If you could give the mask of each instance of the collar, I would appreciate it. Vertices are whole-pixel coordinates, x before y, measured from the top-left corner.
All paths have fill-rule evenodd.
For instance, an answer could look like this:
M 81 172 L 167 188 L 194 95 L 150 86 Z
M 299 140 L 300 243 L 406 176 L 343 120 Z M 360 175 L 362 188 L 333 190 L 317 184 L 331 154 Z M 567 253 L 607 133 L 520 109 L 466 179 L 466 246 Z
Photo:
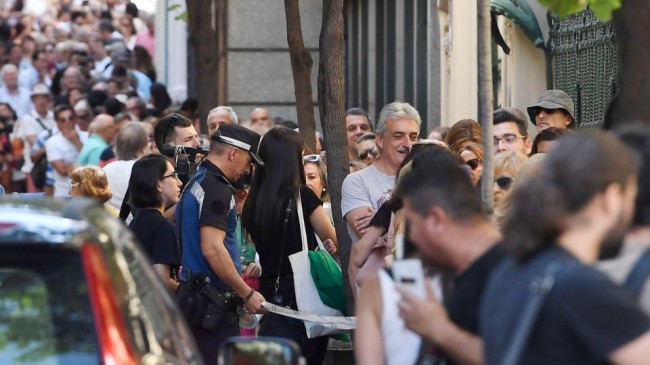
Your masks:
M 216 174 L 223 177 L 225 181 L 227 181 L 230 185 L 230 181 L 225 175 L 221 169 L 209 160 L 206 158 L 201 162 L 201 166 L 205 167 L 208 172 L 211 173 Z

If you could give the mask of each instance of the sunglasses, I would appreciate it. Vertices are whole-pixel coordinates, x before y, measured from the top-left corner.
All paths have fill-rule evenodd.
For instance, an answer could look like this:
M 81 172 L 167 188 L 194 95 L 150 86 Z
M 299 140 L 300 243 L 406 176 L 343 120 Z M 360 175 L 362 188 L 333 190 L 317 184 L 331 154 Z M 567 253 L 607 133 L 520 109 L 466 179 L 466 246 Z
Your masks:
M 514 177 L 502 176 L 498 177 L 494 180 L 495 182 L 501 190 L 508 190 L 511 186 L 512 184 L 515 179 Z
M 168 119 L 168 123 L 163 134 L 163 140 L 162 138 L 163 143 L 166 143 L 166 138 L 169 131 L 171 129 L 177 126 L 177 125 L 181 119 L 181 116 L 178 114 L 174 114 Z
M 477 158 L 473 159 L 471 159 L 466 162 L 466 163 L 472 170 L 476 170 L 481 162 L 481 160 Z
M 174 172 L 168 175 L 165 175 L 157 179 L 160 181 L 170 177 L 172 177 L 176 179 L 178 179 L 178 173 L 176 172 Z
M 377 157 L 378 153 L 378 152 L 375 148 L 371 148 L 362 152 L 358 157 L 359 160 L 364 160 L 370 157 L 375 158 Z
M 321 156 L 317 154 L 309 154 L 311 155 L 307 155 L 303 156 L 303 162 L 317 162 L 321 160 Z

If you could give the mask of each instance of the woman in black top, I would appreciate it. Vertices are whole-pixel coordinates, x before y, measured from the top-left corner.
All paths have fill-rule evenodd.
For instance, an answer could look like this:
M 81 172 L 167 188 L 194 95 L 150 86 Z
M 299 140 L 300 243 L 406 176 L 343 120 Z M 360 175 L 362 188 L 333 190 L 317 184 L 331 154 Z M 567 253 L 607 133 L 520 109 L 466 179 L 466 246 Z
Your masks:
M 244 227 L 254 243 L 259 256 L 262 269 L 260 280 L 260 292 L 269 302 L 297 309 L 295 295 L 293 277 L 289 256 L 302 250 L 302 243 L 295 196 L 300 193 L 309 248 L 313 250 L 317 245 L 314 231 L 323 240 L 331 239 L 335 244 L 336 238 L 334 229 L 320 199 L 306 186 L 302 155 L 303 151 L 303 141 L 298 133 L 289 129 L 277 127 L 268 131 L 260 143 L 259 155 L 266 165 L 255 170 L 249 195 L 244 206 L 242 218 Z M 309 364 L 322 364 L 328 341 L 327 336 L 308 340 L 303 322 L 270 313 L 264 316 L 260 324 L 259 335 L 283 337 L 291 339 L 298 343 Z M 286 230 L 284 230 L 287 207 L 291 210 Z M 279 276 L 279 287 L 274 288 Z
M 179 198 L 181 183 L 175 170 L 171 164 L 166 158 L 160 155 L 147 155 L 138 160 L 133 166 L 128 188 L 130 197 L 129 204 L 135 215 L 129 226 L 149 256 L 156 271 L 170 290 L 175 291 L 178 285 L 177 280 L 177 269 L 181 263 L 174 225 L 168 220 L 163 217 L 164 208 L 168 205 L 176 203 Z

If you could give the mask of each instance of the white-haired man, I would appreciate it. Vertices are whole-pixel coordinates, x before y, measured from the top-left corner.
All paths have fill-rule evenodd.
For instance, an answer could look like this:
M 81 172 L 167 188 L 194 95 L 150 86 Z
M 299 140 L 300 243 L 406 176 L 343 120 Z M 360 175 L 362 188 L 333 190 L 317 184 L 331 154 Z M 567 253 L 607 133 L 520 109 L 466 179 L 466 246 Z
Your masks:
M 238 118 L 236 114 L 232 108 L 228 106 L 218 106 L 210 110 L 207 118 L 208 134 L 211 136 L 221 125 L 228 124 L 238 124 Z

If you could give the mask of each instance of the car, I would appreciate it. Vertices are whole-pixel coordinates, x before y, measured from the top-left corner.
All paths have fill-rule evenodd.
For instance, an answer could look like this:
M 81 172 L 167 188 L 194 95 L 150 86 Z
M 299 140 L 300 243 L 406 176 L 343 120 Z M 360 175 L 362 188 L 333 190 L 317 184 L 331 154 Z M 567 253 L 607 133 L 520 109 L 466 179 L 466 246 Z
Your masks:
M 191 334 L 172 296 L 154 271 L 151 263 L 132 234 L 122 222 L 110 216 L 102 206 L 90 200 L 77 198 L 63 200 L 4 196 L 0 200 L 0 364 L 189 364 L 203 364 Z

